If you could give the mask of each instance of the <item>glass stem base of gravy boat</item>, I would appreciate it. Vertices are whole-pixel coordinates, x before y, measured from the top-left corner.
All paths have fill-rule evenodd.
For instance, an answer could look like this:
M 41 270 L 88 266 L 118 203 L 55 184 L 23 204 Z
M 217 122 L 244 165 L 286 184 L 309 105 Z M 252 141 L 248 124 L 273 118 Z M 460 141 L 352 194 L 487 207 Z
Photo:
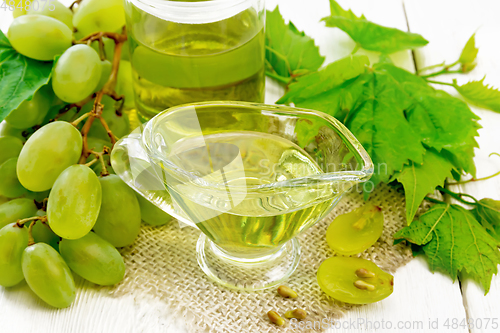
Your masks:
M 243 291 L 254 291 L 271 288 L 280 285 L 290 277 L 298 266 L 300 259 L 300 243 L 294 238 L 268 254 L 263 256 L 246 258 L 236 257 L 228 253 L 206 237 L 204 234 L 201 234 L 197 243 L 197 256 L 198 264 L 206 275 L 213 281 L 228 288 Z

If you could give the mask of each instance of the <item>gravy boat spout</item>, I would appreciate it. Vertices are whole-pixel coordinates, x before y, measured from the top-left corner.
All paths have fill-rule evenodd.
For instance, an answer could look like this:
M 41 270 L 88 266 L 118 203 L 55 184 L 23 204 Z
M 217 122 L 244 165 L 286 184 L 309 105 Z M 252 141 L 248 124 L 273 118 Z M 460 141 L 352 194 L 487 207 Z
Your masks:
M 357 184 L 368 180 L 373 172 L 372 162 L 363 147 L 345 127 L 334 118 L 321 112 L 290 107 L 238 102 L 207 102 L 174 107 L 161 113 L 117 143 L 111 157 L 113 169 L 126 183 L 154 204 L 180 221 L 200 229 L 202 233 L 198 245 L 198 263 L 210 278 L 228 287 L 243 290 L 256 290 L 272 287 L 290 276 L 298 264 L 300 249 L 295 237 L 329 213 L 347 191 Z

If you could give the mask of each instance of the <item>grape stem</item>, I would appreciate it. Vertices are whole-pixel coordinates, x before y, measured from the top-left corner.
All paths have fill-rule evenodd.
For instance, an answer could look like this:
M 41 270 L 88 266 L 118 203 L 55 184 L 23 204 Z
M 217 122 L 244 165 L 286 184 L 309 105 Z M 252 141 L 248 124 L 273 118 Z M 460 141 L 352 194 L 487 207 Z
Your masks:
M 69 7 L 69 9 L 73 11 L 74 6 L 81 3 L 83 0 L 75 0 Z
M 44 211 L 46 211 L 47 210 L 48 198 L 44 198 L 41 204 L 42 204 L 42 207 L 40 209 Z
M 44 224 L 50 229 L 50 227 L 45 223 L 48 221 L 47 216 L 37 216 L 33 217 L 24 219 L 21 219 L 17 221 L 16 225 L 21 228 L 27 223 L 31 221 L 33 221 L 29 227 L 28 232 L 28 246 L 34 245 L 35 241 L 33 237 L 32 232 L 34 225 L 38 222 L 40 222 Z
M 96 118 L 98 119 L 106 131 L 113 146 L 116 142 L 116 138 L 110 129 L 106 121 L 102 117 L 103 105 L 101 102 L 104 95 L 107 95 L 117 101 L 123 100 L 124 97 L 117 94 L 115 90 L 123 45 L 127 38 L 125 28 L 123 28 L 122 34 L 109 32 L 96 32 L 80 40 L 75 42 L 75 44 L 87 44 L 96 41 L 102 41 L 103 36 L 104 37 L 112 39 L 115 43 L 115 50 L 112 65 L 112 70 L 109 79 L 101 90 L 96 94 L 93 108 L 89 116 L 85 117 L 86 121 L 81 131 L 83 139 L 83 146 L 82 153 L 79 164 L 85 164 L 88 157 L 92 154 L 92 150 L 89 149 L 87 140 L 90 129 Z M 105 168 L 103 168 L 103 172 L 107 172 Z
M 28 232 L 28 246 L 34 245 L 35 243 L 34 236 L 33 238 L 32 232 L 34 225 L 38 222 L 38 218 L 37 220 L 34 220 L 29 227 Z
M 83 165 L 86 165 L 84 166 L 90 167 L 94 164 L 100 159 L 96 157 L 97 158 L 95 158 L 89 162 Z
M 74 42 L 74 44 L 86 44 L 90 42 L 101 40 L 105 37 L 111 39 L 113 39 L 116 45 L 120 43 L 123 44 L 127 39 L 125 32 L 120 33 L 110 32 L 105 32 L 99 31 L 101 32 L 96 32 L 89 35 L 80 40 Z
M 23 225 L 31 221 L 42 221 L 42 223 L 46 222 L 47 220 L 47 216 L 36 216 L 34 217 L 33 217 L 22 219 L 17 220 L 16 224 L 20 227 L 25 226 Z
M 83 115 L 72 122 L 70 123 L 74 126 L 77 127 L 79 123 L 86 119 L 87 118 L 91 115 L 91 112 L 90 112 L 83 114 Z
M 92 150 L 91 149 L 90 153 L 96 156 L 96 158 L 92 161 L 92 165 L 95 161 L 99 160 L 102 166 L 101 177 L 104 177 L 109 176 L 109 172 L 107 170 L 106 163 L 104 159 L 104 155 L 109 155 L 110 151 L 110 150 L 108 147 L 104 146 L 102 152 L 96 152 Z

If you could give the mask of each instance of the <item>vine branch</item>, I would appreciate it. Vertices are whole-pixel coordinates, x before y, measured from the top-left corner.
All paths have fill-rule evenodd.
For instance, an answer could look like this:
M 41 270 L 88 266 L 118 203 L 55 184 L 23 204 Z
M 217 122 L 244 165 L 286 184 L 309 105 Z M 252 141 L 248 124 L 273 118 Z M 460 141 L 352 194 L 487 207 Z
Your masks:
M 83 116 L 76 120 L 79 122 L 86 119 L 85 123 L 81 131 L 83 139 L 83 146 L 82 153 L 79 164 L 85 164 L 88 157 L 92 154 L 92 150 L 88 146 L 88 133 L 96 118 L 97 118 L 106 131 L 113 146 L 116 142 L 116 138 L 110 129 L 106 121 L 102 116 L 103 109 L 102 98 L 106 95 L 117 101 L 123 100 L 123 96 L 118 95 L 115 90 L 123 45 L 127 38 L 125 27 L 120 35 L 120 33 L 107 32 L 96 32 L 80 40 L 75 42 L 75 44 L 89 44 L 95 41 L 102 43 L 102 38 L 106 37 L 115 41 L 115 50 L 112 65 L 112 70 L 109 79 L 101 90 L 96 93 L 92 111 L 82 119 Z M 103 48 L 101 49 L 101 58 L 102 56 Z M 103 172 L 107 169 L 103 168 Z

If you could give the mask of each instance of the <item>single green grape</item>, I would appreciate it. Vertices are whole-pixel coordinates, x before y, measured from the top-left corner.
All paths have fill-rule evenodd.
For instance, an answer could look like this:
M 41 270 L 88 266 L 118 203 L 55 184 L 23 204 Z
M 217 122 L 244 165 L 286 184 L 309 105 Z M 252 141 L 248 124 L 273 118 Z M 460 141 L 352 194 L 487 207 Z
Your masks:
M 324 261 L 318 269 L 317 278 L 319 285 L 324 292 L 333 298 L 339 301 L 354 304 L 367 304 L 379 301 L 391 295 L 393 291 L 393 276 L 383 271 L 376 265 L 370 261 L 361 258 L 345 257 L 333 257 Z
M 0 164 L 2 164 L 6 161 L 14 157 L 18 157 L 23 147 L 23 142 L 19 138 L 11 136 L 0 137 Z
M 42 242 L 47 244 L 54 248 L 57 251 L 59 251 L 59 243 L 61 238 L 54 233 L 47 224 L 37 221 L 32 229 L 32 235 L 36 243 Z M 46 211 L 39 210 L 36 215 L 42 216 L 46 216 Z
M 90 168 L 81 164 L 77 164 L 69 167 L 61 173 L 54 184 L 49 196 L 47 207 L 47 213 L 49 225 L 54 233 L 63 238 L 70 239 L 77 239 L 83 237 L 93 228 L 99 214 L 102 196 L 101 185 L 98 178 Z
M 50 3 L 46 3 L 45 6 L 41 5 L 39 10 L 31 10 L 26 13 L 29 15 L 42 15 L 46 16 L 51 17 L 60 21 L 66 25 L 70 30 L 73 30 L 73 25 L 72 21 L 73 19 L 73 12 L 67 7 L 58 1 L 51 0 Z
M 26 248 L 22 256 L 22 270 L 27 283 L 33 292 L 43 300 L 50 305 L 57 308 L 66 308 L 74 301 L 76 294 L 74 280 L 71 271 L 58 252 L 46 243 L 37 243 Z
M 366 205 L 350 212 L 336 217 L 331 223 L 327 231 L 326 236 L 327 242 L 331 249 L 340 254 L 345 255 L 352 255 L 360 253 L 364 251 L 374 244 L 382 235 L 384 223 L 383 213 L 379 207 L 372 205 Z
M 18 129 L 14 128 L 4 120 L 0 123 L 0 138 L 2 137 L 11 136 L 16 138 L 25 143 L 26 139 L 23 135 L 23 130 Z M 0 150 L 0 156 L 1 154 L 1 148 Z M 0 147 L 2 147 L 1 144 L 0 142 Z
M 159 208 L 141 195 L 136 193 L 137 198 L 140 206 L 141 216 L 143 221 L 152 226 L 159 226 L 164 225 L 168 223 L 172 220 L 172 216 L 171 216 Z
M 38 209 L 33 200 L 23 198 L 14 199 L 0 205 L 0 229 L 6 225 L 17 221 L 17 220 L 31 217 L 35 216 Z
M 79 32 L 85 36 L 98 31 L 116 31 L 122 28 L 125 24 L 125 14 L 122 0 L 108 0 L 104 1 L 100 0 L 84 0 L 79 6 L 73 17 L 73 24 Z
M 66 50 L 58 60 L 53 73 L 52 80 L 52 87 L 57 97 L 68 103 L 76 103 L 81 101 L 90 96 L 95 90 L 101 78 L 101 61 L 96 51 L 91 46 L 80 44 L 73 46 Z
M 65 261 L 73 271 L 85 279 L 93 283 L 100 285 L 113 285 L 123 280 L 125 272 L 125 265 L 122 256 L 115 247 L 91 231 L 85 236 L 76 240 L 69 240 L 63 239 L 60 243 L 60 252 Z
M 26 129 L 41 124 L 50 108 L 53 100 L 53 94 L 50 88 L 43 88 L 34 94 L 31 100 L 26 100 L 16 109 L 11 112 L 5 119 L 6 122 L 14 128 L 19 129 Z
M 105 146 L 111 149 L 112 145 L 110 141 L 103 140 L 98 138 L 88 137 L 87 139 L 88 147 L 93 150 L 99 152 L 103 151 L 104 146 Z M 106 169 L 110 174 L 114 174 L 114 171 L 111 165 L 110 160 L 110 155 L 105 155 L 103 159 L 106 165 Z M 91 167 L 97 175 L 100 175 L 102 171 L 102 166 L 101 161 L 97 161 L 99 162 L 94 163 Z M 87 163 L 94 159 L 93 154 L 87 158 Z M 95 125 L 98 126 L 100 125 Z
M 94 228 L 95 233 L 116 247 L 124 247 L 132 244 L 139 234 L 141 221 L 141 216 L 140 207 L 134 191 L 127 185 L 116 175 L 112 175 L 99 178 L 102 189 L 102 202 L 100 212 Z
M 60 173 L 70 166 L 78 162 L 82 151 L 82 138 L 81 134 L 74 126 L 67 122 L 57 121 L 48 124 L 42 127 L 31 136 L 23 147 L 19 156 L 17 167 L 17 173 L 20 183 L 26 188 L 31 191 L 38 192 L 49 190 L 53 185 Z
M 72 45 L 72 31 L 63 23 L 51 17 L 39 15 L 24 15 L 14 19 L 8 30 L 8 38 L 11 44 L 18 52 L 27 57 L 42 61 L 52 61 L 54 57 L 61 54 Z
M 95 90 L 96 92 L 101 90 L 107 82 L 109 80 L 112 70 L 112 63 L 108 60 L 105 60 L 101 61 L 101 75 L 100 80 Z M 104 95 L 108 98 L 110 96 Z
M 4 287 L 9 287 L 14 286 L 21 282 L 24 278 L 22 270 L 21 261 L 22 255 L 28 244 L 28 230 L 24 227 L 20 227 L 15 223 L 11 223 L 0 229 L 0 285 Z
M 117 85 L 116 90 L 119 95 L 123 95 L 125 99 L 124 105 L 127 109 L 131 109 L 135 108 L 135 100 L 133 87 L 132 70 L 131 64 L 129 61 L 121 60 L 120 63 L 118 75 L 117 80 Z
M 15 157 L 8 160 L 0 165 L 0 194 L 8 198 L 17 198 L 22 196 L 28 193 L 28 190 L 23 187 L 20 183 L 17 177 L 16 168 L 18 159 Z

